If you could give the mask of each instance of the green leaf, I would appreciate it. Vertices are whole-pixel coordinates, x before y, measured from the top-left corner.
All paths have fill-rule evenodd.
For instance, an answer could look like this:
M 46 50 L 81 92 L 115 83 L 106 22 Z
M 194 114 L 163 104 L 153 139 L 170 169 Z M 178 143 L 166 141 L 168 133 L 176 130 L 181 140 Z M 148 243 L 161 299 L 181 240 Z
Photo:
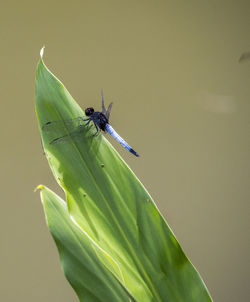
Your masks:
M 44 148 L 49 164 L 56 179 L 65 192 L 67 201 L 68 214 L 73 222 L 90 241 L 84 240 L 84 235 L 82 244 L 88 249 L 87 245 L 96 247 L 95 251 L 101 265 L 126 289 L 125 293 L 130 293 L 136 301 L 211 301 L 209 294 L 200 276 L 185 255 L 173 234 L 158 210 L 150 195 L 119 155 L 102 134 L 94 137 L 95 127 L 78 127 L 78 131 L 70 135 L 73 129 L 67 120 L 83 116 L 84 118 L 84 113 L 63 85 L 46 67 L 41 59 L 38 64 L 36 76 L 36 110 Z M 60 236 L 60 242 L 66 241 L 65 245 L 60 245 L 61 262 L 65 271 L 73 270 L 67 276 L 70 282 L 76 278 L 80 279 L 73 288 L 78 292 L 85 286 L 90 292 L 101 291 L 100 288 L 83 281 L 80 275 L 86 275 L 86 270 L 91 271 L 91 261 L 75 273 L 73 265 L 68 267 L 63 250 L 76 248 L 71 243 L 71 238 L 67 239 Z M 51 121 L 64 121 L 61 127 L 55 128 L 51 131 L 44 131 L 42 126 Z M 112 293 L 110 292 L 110 298 L 84 300 L 84 295 L 80 296 L 80 301 L 112 301 Z M 50 144 L 53 139 L 66 136 L 66 140 L 58 140 L 58 143 Z M 110 287 L 102 286 L 105 293 L 111 291 Z M 50 226 L 50 231 L 56 222 L 53 220 Z M 128 298 L 121 298 L 124 302 Z M 67 232 L 67 236 L 73 236 Z
M 41 192 L 41 199 L 43 203 L 46 218 L 49 229 L 54 239 L 58 249 L 63 270 L 68 280 L 76 292 L 80 300 L 89 301 L 129 301 L 129 297 L 132 301 L 136 301 L 127 291 L 114 274 L 107 268 L 101 262 L 97 252 L 102 253 L 92 240 L 80 229 L 76 226 L 70 218 L 65 202 L 61 198 L 44 186 L 40 186 Z

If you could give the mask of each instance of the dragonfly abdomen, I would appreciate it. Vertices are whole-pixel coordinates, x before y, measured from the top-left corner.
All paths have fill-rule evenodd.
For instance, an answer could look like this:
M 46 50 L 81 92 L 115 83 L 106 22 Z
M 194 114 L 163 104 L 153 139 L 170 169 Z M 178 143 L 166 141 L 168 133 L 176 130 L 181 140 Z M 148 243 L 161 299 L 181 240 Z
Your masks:
M 140 155 L 135 151 L 133 150 L 131 146 L 129 146 L 129 144 L 122 138 L 120 136 L 112 127 L 111 125 L 107 123 L 105 127 L 106 131 L 115 139 L 124 147 L 130 152 L 136 156 L 138 157 Z

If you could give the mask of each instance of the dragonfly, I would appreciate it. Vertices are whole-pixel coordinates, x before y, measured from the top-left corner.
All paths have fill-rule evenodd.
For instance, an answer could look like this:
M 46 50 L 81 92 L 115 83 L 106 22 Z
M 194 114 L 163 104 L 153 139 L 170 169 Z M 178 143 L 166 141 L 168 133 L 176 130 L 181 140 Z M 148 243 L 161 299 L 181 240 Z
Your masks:
M 53 139 L 49 144 L 55 144 L 62 141 L 66 139 L 70 136 L 75 137 L 79 137 L 82 128 L 88 126 L 92 121 L 95 127 L 96 133 L 92 136 L 96 136 L 102 131 L 107 132 L 118 142 L 131 153 L 137 157 L 139 157 L 139 154 L 119 135 L 113 128 L 109 123 L 109 119 L 111 110 L 113 103 L 110 103 L 106 110 L 104 103 L 103 91 L 102 94 L 102 112 L 95 111 L 93 107 L 89 107 L 85 109 L 85 113 L 86 117 L 83 116 L 72 119 L 57 121 L 49 121 L 41 128 L 45 131 L 52 131 L 58 129 L 62 126 L 66 127 L 71 132 L 67 135 Z

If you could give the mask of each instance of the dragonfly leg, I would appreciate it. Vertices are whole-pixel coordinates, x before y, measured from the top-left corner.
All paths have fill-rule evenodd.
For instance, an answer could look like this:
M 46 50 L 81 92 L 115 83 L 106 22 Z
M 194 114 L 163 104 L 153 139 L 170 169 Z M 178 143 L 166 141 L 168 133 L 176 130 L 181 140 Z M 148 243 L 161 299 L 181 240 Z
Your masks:
M 87 118 L 89 119 L 83 119 L 83 121 L 88 121 L 84 124 L 82 124 L 77 127 L 79 129 L 80 129 L 84 127 L 88 126 L 91 120 L 92 119 Z
M 88 122 L 83 125 L 86 126 L 90 123 L 91 119 L 87 119 L 82 121 L 86 121 Z
M 97 136 L 99 133 L 99 129 L 96 124 L 94 124 L 96 129 L 96 133 L 92 136 Z

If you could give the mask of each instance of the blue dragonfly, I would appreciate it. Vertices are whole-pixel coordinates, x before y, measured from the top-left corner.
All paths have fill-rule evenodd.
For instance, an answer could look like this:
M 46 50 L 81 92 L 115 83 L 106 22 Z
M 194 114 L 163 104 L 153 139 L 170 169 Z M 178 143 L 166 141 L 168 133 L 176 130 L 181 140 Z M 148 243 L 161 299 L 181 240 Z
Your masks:
M 107 109 L 105 108 L 104 101 L 103 92 L 102 95 L 102 112 L 95 111 L 93 107 L 86 108 L 85 113 L 86 117 L 79 117 L 72 119 L 57 121 L 49 121 L 42 127 L 43 131 L 55 131 L 63 127 L 67 129 L 70 133 L 64 136 L 59 137 L 52 140 L 49 144 L 55 144 L 66 140 L 70 137 L 75 138 L 79 138 L 81 134 L 81 129 L 89 125 L 91 121 L 92 121 L 96 129 L 94 136 L 98 135 L 100 131 L 107 132 L 115 139 L 125 148 L 134 155 L 138 157 L 139 155 L 113 128 L 109 123 L 109 118 L 111 110 L 113 103 L 110 103 Z

